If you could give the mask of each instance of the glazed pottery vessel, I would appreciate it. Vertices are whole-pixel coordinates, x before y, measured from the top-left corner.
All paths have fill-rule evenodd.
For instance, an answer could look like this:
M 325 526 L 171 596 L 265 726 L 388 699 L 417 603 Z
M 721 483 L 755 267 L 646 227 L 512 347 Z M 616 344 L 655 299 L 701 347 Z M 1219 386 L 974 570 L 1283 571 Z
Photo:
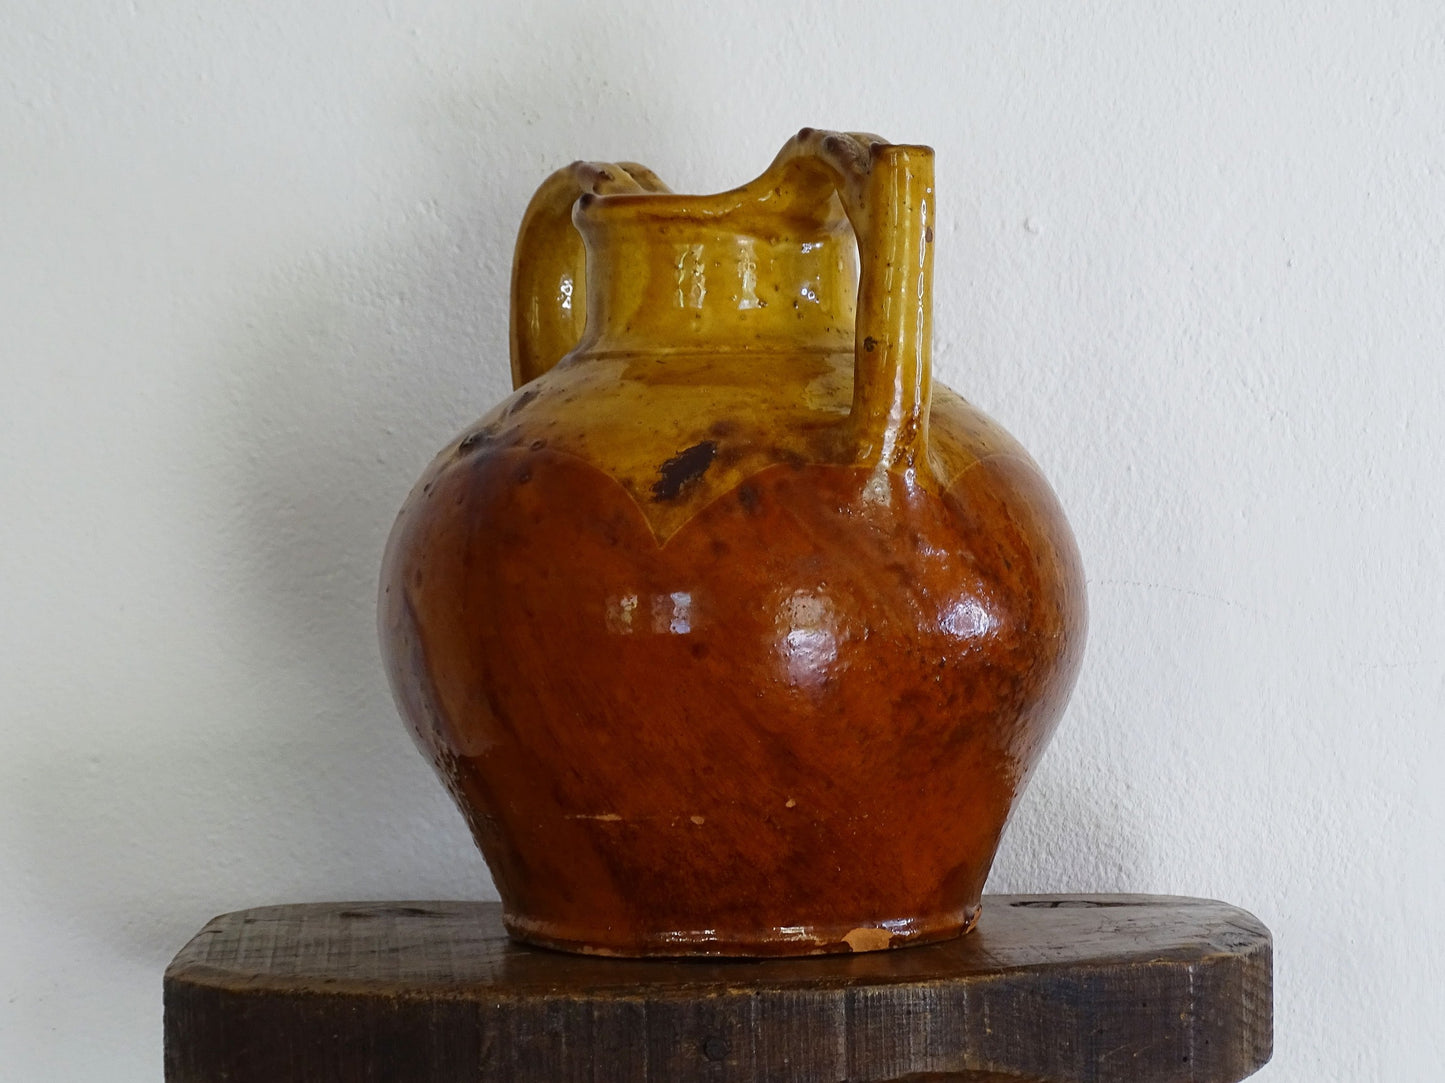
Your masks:
M 1079 666 L 1086 622 L 1076 544 L 1050 488 L 1022 447 L 978 410 L 929 378 L 934 156 L 929 148 L 804 129 L 755 182 L 717 196 L 677 196 L 636 164 L 574 164 L 545 181 L 525 214 L 516 251 L 512 295 L 512 394 L 442 450 L 407 499 L 390 537 L 382 578 L 379 628 L 399 709 L 459 804 L 492 871 L 514 938 L 565 950 L 628 955 L 780 955 L 871 950 L 951 937 L 971 927 L 1003 827 L 1062 711 Z

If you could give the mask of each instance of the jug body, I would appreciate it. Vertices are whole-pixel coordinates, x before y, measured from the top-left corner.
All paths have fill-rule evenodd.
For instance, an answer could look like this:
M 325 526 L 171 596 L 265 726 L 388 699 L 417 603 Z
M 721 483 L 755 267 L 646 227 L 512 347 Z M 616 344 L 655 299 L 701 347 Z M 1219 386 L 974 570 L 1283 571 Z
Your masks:
M 517 391 L 443 450 L 406 500 L 384 557 L 379 618 L 388 673 L 401 711 L 461 808 L 493 874 L 513 936 L 564 950 L 631 955 L 775 955 L 872 950 L 959 935 L 976 921 L 983 884 L 1008 817 L 1061 714 L 1078 669 L 1084 638 L 1083 579 L 1073 538 L 1048 484 L 1018 443 L 967 402 L 928 379 L 927 330 L 931 172 L 890 207 L 879 195 L 908 187 L 886 171 L 906 159 L 869 142 L 805 131 L 741 198 L 680 204 L 648 175 L 635 189 L 579 199 L 574 224 L 588 246 L 585 270 L 563 259 L 546 281 L 585 280 L 587 315 L 577 345 L 539 363 L 551 333 L 529 290 L 514 298 L 524 325 Z M 854 294 L 854 231 L 864 280 Z

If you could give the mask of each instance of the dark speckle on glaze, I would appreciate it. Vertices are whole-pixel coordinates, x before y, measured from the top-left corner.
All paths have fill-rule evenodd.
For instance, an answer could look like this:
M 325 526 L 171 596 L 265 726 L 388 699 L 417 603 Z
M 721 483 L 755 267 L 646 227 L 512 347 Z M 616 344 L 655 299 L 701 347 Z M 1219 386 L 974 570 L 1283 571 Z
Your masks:
M 537 388 L 533 387 L 527 389 L 520 394 L 511 405 L 507 412 L 509 416 L 518 414 L 527 406 L 536 399 L 539 393 Z
M 694 444 L 665 461 L 658 470 L 658 479 L 651 489 L 654 501 L 673 501 L 685 487 L 699 479 L 713 462 L 718 446 L 712 439 Z
M 466 454 L 484 446 L 491 444 L 497 437 L 498 424 L 494 422 L 482 426 L 469 433 L 460 440 L 457 447 L 458 454 Z

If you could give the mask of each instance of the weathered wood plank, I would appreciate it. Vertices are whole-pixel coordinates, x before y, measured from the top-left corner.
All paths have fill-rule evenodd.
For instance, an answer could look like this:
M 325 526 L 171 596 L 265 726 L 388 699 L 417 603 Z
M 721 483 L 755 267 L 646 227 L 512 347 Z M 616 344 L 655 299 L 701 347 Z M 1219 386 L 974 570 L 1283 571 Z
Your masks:
M 1222 903 L 1165 896 L 990 896 L 977 931 L 956 941 L 889 952 L 783 960 L 670 961 L 582 958 L 521 946 L 506 939 L 497 904 L 469 902 L 313 904 L 261 908 L 215 918 L 180 952 L 165 975 L 166 1072 L 169 1083 L 455 1083 L 494 1080 L 596 1083 L 714 1081 L 956 1081 L 960 1083 L 1231 1083 L 1252 1073 L 1270 1057 L 1272 1028 L 1270 933 L 1251 915 Z

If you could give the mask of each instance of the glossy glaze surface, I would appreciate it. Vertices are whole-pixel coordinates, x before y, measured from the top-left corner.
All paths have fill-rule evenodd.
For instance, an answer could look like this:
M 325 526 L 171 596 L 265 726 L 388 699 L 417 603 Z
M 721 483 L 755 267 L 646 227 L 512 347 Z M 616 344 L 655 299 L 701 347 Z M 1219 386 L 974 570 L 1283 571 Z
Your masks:
M 384 561 L 380 621 L 389 672 L 400 708 L 464 812 L 493 872 L 514 936 L 567 950 L 627 954 L 785 954 L 869 950 L 955 935 L 970 926 L 1004 824 L 1067 700 L 1083 649 L 1085 603 L 1076 548 L 1053 494 L 1025 452 L 987 417 L 929 379 L 933 176 L 930 150 L 804 130 L 757 182 L 716 197 L 675 197 L 640 166 L 573 165 L 544 184 L 522 224 L 514 277 L 514 394 L 438 455 L 402 508 Z

